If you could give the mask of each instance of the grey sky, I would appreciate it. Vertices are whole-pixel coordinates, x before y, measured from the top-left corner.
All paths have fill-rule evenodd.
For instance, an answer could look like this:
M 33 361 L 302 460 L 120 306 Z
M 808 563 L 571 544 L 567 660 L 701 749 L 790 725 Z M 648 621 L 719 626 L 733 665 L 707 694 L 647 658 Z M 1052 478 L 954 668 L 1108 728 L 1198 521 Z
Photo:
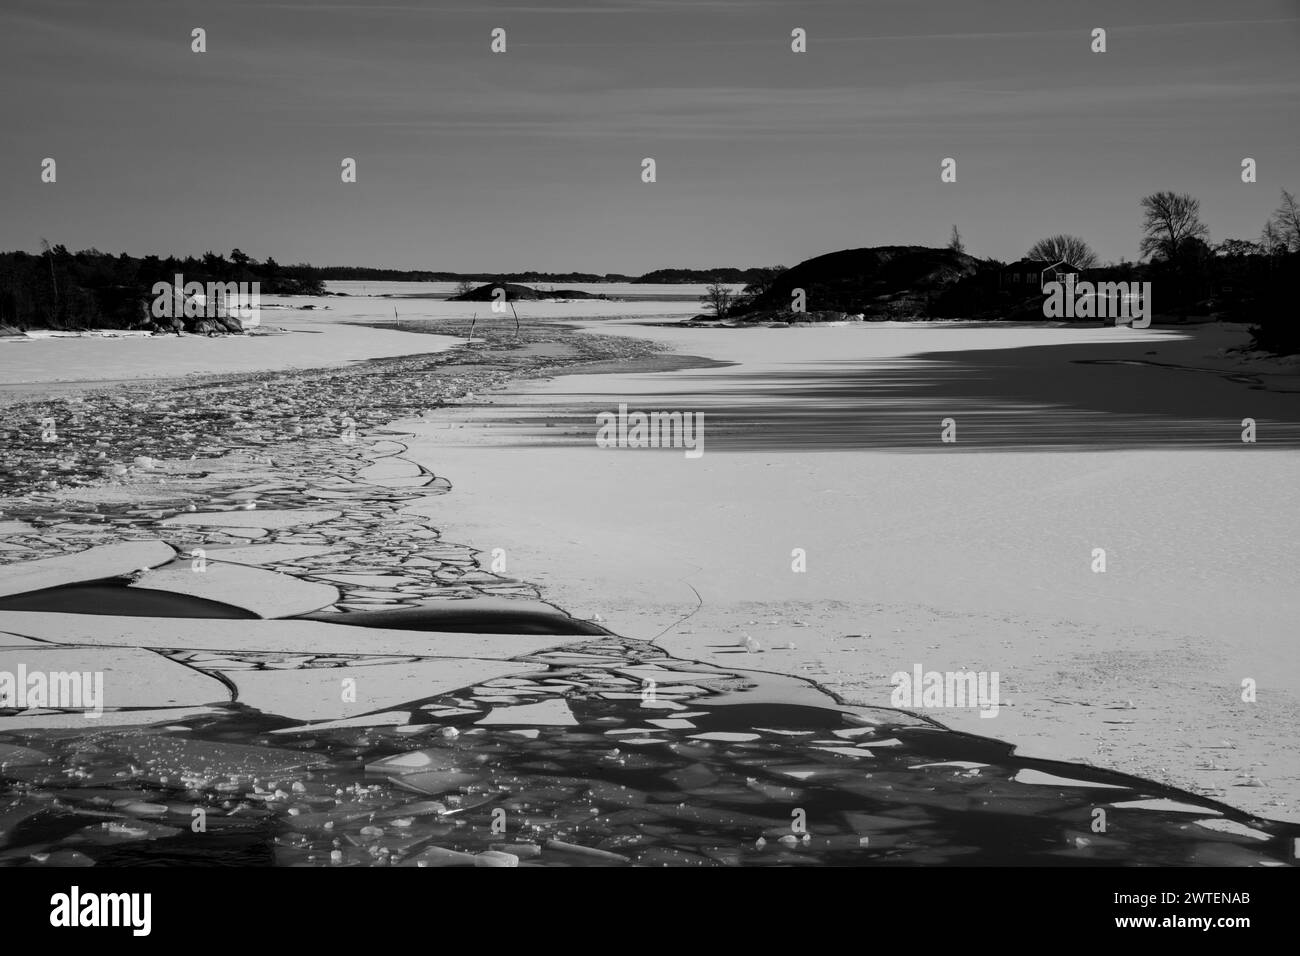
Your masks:
M 1256 237 L 1283 187 L 1300 190 L 1300 6 L 1293 0 L 1071 2 L 947 0 L 623 0 L 619 2 L 266 2 L 262 0 L 6 0 L 0 14 L 0 248 L 36 248 L 39 238 L 117 253 L 243 251 L 285 261 L 459 270 L 529 269 L 638 272 L 666 266 L 789 264 L 838 248 L 889 243 L 945 244 L 955 222 L 975 255 L 1014 259 L 1044 234 L 1078 232 L 1106 259 L 1137 258 L 1140 196 L 1166 187 L 1199 196 L 1212 239 Z M 1259 161 L 1258 183 L 1240 182 L 1242 157 Z M 358 160 L 358 183 L 339 181 L 344 156 Z M 808 53 L 791 53 L 790 30 L 807 29 Z M 957 183 L 940 183 L 940 160 L 957 159 Z M 1094 26 L 1108 30 L 1106 54 L 1089 52 Z M 40 162 L 57 159 L 58 183 L 40 183 Z M 190 52 L 192 28 L 206 28 L 208 53 Z M 508 52 L 488 50 L 493 27 L 507 30 Z M 641 159 L 657 161 L 658 182 L 641 183 Z

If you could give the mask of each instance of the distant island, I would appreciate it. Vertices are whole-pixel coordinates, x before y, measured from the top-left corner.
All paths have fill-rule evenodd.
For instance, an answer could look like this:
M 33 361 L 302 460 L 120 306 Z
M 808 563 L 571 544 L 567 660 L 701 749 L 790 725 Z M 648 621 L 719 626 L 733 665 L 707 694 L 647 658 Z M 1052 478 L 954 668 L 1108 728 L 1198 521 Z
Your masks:
M 709 269 L 660 269 L 638 275 L 615 273 L 602 274 L 582 272 L 557 273 L 532 271 L 492 273 L 477 272 L 473 273 L 421 270 L 401 270 L 348 266 L 295 266 L 294 269 L 309 270 L 311 275 L 323 281 L 369 281 L 507 283 L 570 283 L 699 284 L 715 280 L 733 284 L 743 284 L 756 280 L 763 270 L 759 268 L 722 267 Z
M 505 282 L 497 282 L 484 284 L 449 297 L 447 301 L 469 302 L 516 301 L 559 300 L 574 300 L 583 299 L 610 300 L 609 296 L 577 290 L 565 289 L 542 291 L 520 284 Z
M 1200 239 L 1185 240 L 1175 254 L 1137 263 L 1099 264 L 1077 237 L 1056 236 L 1013 263 L 973 257 L 958 247 L 880 246 L 836 251 L 812 258 L 788 269 L 775 267 L 737 293 L 721 282 L 708 283 L 700 304 L 707 310 L 690 321 L 731 325 L 946 320 L 1043 322 L 1052 318 L 1045 306 L 1053 283 L 1069 288 L 1142 283 L 1154 290 L 1154 312 L 1160 322 L 1224 321 L 1256 324 L 1252 331 L 1257 348 L 1280 353 L 1300 351 L 1299 323 L 1290 318 L 1293 292 L 1300 277 L 1300 249 L 1291 252 L 1284 246 L 1268 247 L 1233 239 L 1212 247 Z M 1115 324 L 1115 316 L 1089 313 L 1066 320 Z M 1065 258 L 1070 244 L 1075 246 L 1074 259 Z
M 491 301 L 492 289 L 504 284 L 514 287 L 508 299 L 583 299 L 603 296 L 572 289 L 542 292 L 526 287 L 523 283 L 578 283 L 701 284 L 717 280 L 737 284 L 756 280 L 762 269 L 657 270 L 640 276 L 570 272 L 463 273 L 427 270 L 401 270 L 354 266 L 315 266 L 308 264 L 283 265 L 270 256 L 262 262 L 234 248 L 228 256 L 210 251 L 199 257 L 113 255 L 94 249 L 72 252 L 65 245 L 45 243 L 42 253 L 19 251 L 0 253 L 0 335 L 27 330 L 134 329 L 151 327 L 151 291 L 157 283 L 172 283 L 179 274 L 186 283 L 258 283 L 261 295 L 324 296 L 327 281 L 443 282 L 459 284 L 458 301 Z
M 157 283 L 256 283 L 261 295 L 323 296 L 326 281 L 455 282 L 451 302 L 608 299 L 606 295 L 562 286 L 567 283 L 679 284 L 702 286 L 705 311 L 690 322 L 787 324 L 895 320 L 1045 321 L 1057 317 L 1050 304 L 1079 282 L 1096 291 L 1081 293 L 1067 320 L 1117 319 L 1094 308 L 1095 303 L 1142 300 L 1159 321 L 1216 320 L 1253 323 L 1254 347 L 1277 353 L 1300 353 L 1300 323 L 1292 318 L 1294 291 L 1300 283 L 1300 201 L 1284 190 L 1258 241 L 1231 237 L 1212 245 L 1196 197 L 1164 190 L 1141 198 L 1140 262 L 1102 263 L 1082 237 L 1062 233 L 1037 240 L 1016 262 L 970 255 L 955 225 L 948 246 L 886 245 L 832 251 L 787 267 L 658 269 L 640 275 L 530 272 L 485 274 L 343 266 L 281 265 L 270 257 L 260 262 L 235 248 L 228 256 L 209 252 L 200 257 L 116 256 L 92 249 L 74 253 L 63 246 L 44 243 L 42 253 L 0 252 L 0 335 L 32 329 L 135 329 L 216 334 L 240 329 L 187 315 L 162 321 L 149 309 Z M 543 292 L 533 284 L 563 285 Z
M 742 269 L 727 267 L 710 269 L 663 269 L 652 271 L 630 281 L 640 284 L 697 284 L 715 281 L 731 284 L 746 284 L 761 280 L 765 270 L 761 268 Z
M 744 284 L 757 280 L 764 271 L 760 268 L 723 267 L 708 269 L 659 269 L 639 275 L 613 273 L 601 274 L 580 272 L 554 273 L 532 271 L 493 273 L 463 273 L 419 270 L 398 270 L 361 267 L 307 267 L 322 280 L 347 281 L 389 281 L 507 283 L 567 283 L 700 284 L 716 280 L 732 284 Z
M 1200 201 L 1188 193 L 1160 191 L 1141 198 L 1140 262 L 1102 263 L 1086 241 L 1076 235 L 1058 234 L 1039 239 L 1015 262 L 978 258 L 968 254 L 955 224 L 947 247 L 888 245 L 841 250 L 816 256 L 788 269 L 778 266 L 759 270 L 739 294 L 717 277 L 709 281 L 700 302 L 707 310 L 690 321 L 733 325 L 936 319 L 988 321 L 1129 321 L 1133 316 L 1113 311 L 1111 304 L 1144 302 L 1144 322 L 1220 321 L 1251 324 L 1252 347 L 1277 354 L 1300 353 L 1300 323 L 1293 318 L 1294 292 L 1300 282 L 1300 200 L 1283 188 L 1280 204 L 1268 219 L 1258 239 L 1227 238 L 1211 245 L 1209 228 L 1200 218 Z M 1054 306 L 1069 296 L 1071 307 L 1059 313 Z

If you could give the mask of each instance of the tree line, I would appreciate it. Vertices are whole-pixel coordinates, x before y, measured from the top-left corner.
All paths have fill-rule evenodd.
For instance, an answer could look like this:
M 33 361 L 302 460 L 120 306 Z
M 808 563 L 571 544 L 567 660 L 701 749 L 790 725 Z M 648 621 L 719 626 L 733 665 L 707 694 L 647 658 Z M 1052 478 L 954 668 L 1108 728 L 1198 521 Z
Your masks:
M 1211 245 L 1209 230 L 1201 218 L 1200 201 L 1190 194 L 1166 190 L 1141 198 L 1140 261 L 1103 263 L 1088 243 L 1077 235 L 1061 233 L 1040 239 L 1026 251 L 1025 259 L 1055 263 L 1063 260 L 1086 272 L 1091 279 L 1105 281 L 1151 281 L 1156 294 L 1156 312 L 1182 316 L 1216 316 L 1228 321 L 1253 323 L 1251 330 L 1255 347 L 1281 353 L 1300 352 L 1300 323 L 1293 319 L 1295 294 L 1300 285 L 1300 204 L 1293 193 L 1283 188 L 1280 202 L 1254 241 L 1232 237 Z M 955 318 L 1031 318 L 1040 313 L 1037 288 L 1006 289 L 999 277 L 1008 264 L 996 259 L 969 259 L 960 233 L 954 224 L 947 250 L 961 261 L 975 264 L 970 274 L 928 294 L 916 317 Z M 753 311 L 784 267 L 761 268 L 738 295 L 732 292 L 723 276 L 714 276 L 700 302 L 714 318 L 737 318 Z
M 228 256 L 210 251 L 199 257 L 113 255 L 92 249 L 75 252 L 42 240 L 40 253 L 17 251 L 0 254 L 0 326 L 20 330 L 39 328 L 62 330 L 98 328 L 131 328 L 145 324 L 155 282 L 173 282 L 178 273 L 187 282 L 259 282 L 262 295 L 324 295 L 326 280 L 460 282 L 461 291 L 490 281 L 570 283 L 588 282 L 685 283 L 705 281 L 714 270 L 663 269 L 641 275 L 537 272 L 471 274 L 422 270 L 401 270 L 351 266 L 280 265 L 271 256 L 260 262 L 235 248 Z M 728 268 L 720 270 L 735 281 L 754 280 L 762 270 Z
M 271 256 L 261 263 L 235 248 L 228 257 L 210 251 L 199 257 L 174 257 L 113 255 L 93 249 L 72 253 L 64 245 L 51 245 L 43 240 L 41 253 L 12 252 L 0 254 L 0 325 L 22 330 L 33 328 L 64 330 L 95 328 L 129 328 L 147 324 L 155 283 L 173 283 L 179 274 L 185 282 L 258 282 L 262 294 L 320 295 L 325 289 L 313 266 L 278 264 Z

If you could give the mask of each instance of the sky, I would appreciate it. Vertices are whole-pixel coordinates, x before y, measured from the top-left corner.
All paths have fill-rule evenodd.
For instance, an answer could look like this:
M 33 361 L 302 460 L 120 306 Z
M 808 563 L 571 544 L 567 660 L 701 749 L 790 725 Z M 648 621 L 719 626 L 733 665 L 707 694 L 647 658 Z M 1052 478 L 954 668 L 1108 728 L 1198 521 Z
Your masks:
M 888 244 L 946 245 L 955 224 L 972 255 L 1018 259 L 1038 238 L 1062 232 L 1080 235 L 1106 260 L 1138 259 L 1142 196 L 1165 188 L 1198 196 L 1212 239 L 1256 238 L 1284 188 L 1300 191 L 1300 0 L 1073 0 L 467 0 L 348 2 L 242 0 L 2 0 L 0 30 L 0 249 L 38 250 L 40 240 L 109 252 L 194 254 L 238 248 L 261 260 L 471 272 L 566 271 L 640 273 L 654 269 L 790 264 L 837 249 Z M 1257 160 L 1256 183 L 1241 182 L 1244 157 Z M 943 159 L 956 159 L 956 182 L 940 182 Z M 343 158 L 356 160 L 356 183 L 342 182 Z M 206 30 L 206 53 L 191 51 L 193 29 Z M 46 157 L 56 159 L 56 182 L 40 180 Z M 790 49 L 795 28 L 806 30 L 807 51 Z M 1106 53 L 1092 52 L 1095 28 L 1106 30 Z M 655 159 L 656 182 L 641 181 L 646 157 Z M 496 28 L 505 30 L 506 52 L 490 50 Z

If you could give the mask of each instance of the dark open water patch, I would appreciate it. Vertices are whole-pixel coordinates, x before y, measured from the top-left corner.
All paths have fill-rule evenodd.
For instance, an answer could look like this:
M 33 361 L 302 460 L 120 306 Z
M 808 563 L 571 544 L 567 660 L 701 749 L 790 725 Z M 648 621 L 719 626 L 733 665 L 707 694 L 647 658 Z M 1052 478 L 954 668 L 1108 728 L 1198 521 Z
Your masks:
M 197 719 L 164 729 L 24 734 L 22 743 L 50 754 L 49 763 L 0 769 L 13 803 L 0 809 L 1 865 L 76 859 L 114 865 L 474 865 L 472 855 L 503 844 L 527 866 L 644 865 L 1291 865 L 1300 827 L 1255 818 L 1212 800 L 1099 768 L 1018 757 L 1005 742 L 956 732 L 902 711 L 842 706 L 799 679 L 677 661 L 651 645 L 608 636 L 517 659 L 543 669 L 408 703 L 405 726 L 315 728 L 232 705 L 226 717 Z M 192 831 L 195 807 L 203 809 L 210 838 Z
M 337 612 L 318 612 L 302 615 L 299 619 L 323 621 L 327 623 L 351 626 L 432 632 L 545 635 L 608 635 L 608 631 L 592 623 L 575 619 L 557 610 L 541 610 L 530 606 L 510 607 L 511 601 L 466 600 L 444 601 L 427 606 L 386 610 Z
M 1169 369 L 1179 371 L 1198 372 L 1216 375 L 1230 382 L 1248 385 L 1254 389 L 1262 389 L 1266 388 L 1261 378 L 1257 375 L 1237 371 L 1182 365 L 1138 359 L 1075 359 L 1074 364 L 1093 365 L 1121 365 Z M 1292 389 L 1273 389 L 1280 392 L 1297 393 Z

